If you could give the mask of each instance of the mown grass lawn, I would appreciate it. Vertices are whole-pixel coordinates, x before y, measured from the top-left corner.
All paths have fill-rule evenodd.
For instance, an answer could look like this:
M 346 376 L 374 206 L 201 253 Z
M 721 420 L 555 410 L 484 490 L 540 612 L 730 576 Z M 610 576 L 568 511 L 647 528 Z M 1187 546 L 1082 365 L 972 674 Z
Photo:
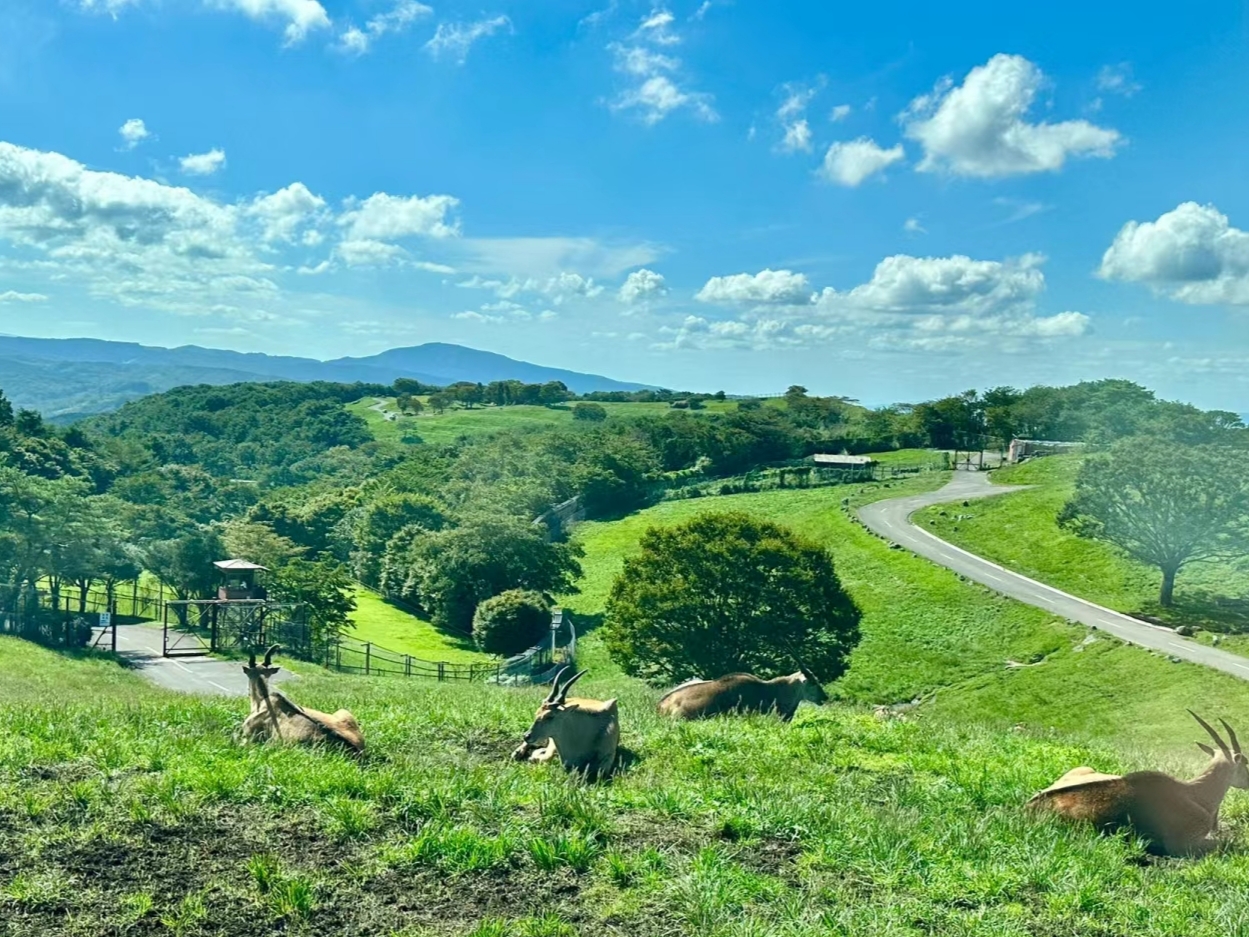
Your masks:
M 379 398 L 369 397 L 347 405 L 348 410 L 365 419 L 376 439 L 383 442 L 417 444 L 449 444 L 464 436 L 484 435 L 506 430 L 547 428 L 553 425 L 573 425 L 571 403 L 556 408 L 527 405 L 500 407 L 453 408 L 440 414 L 427 410 L 418 416 L 398 416 L 390 421 L 372 407 Z M 601 404 L 608 413 L 608 419 L 648 415 L 662 415 L 673 411 L 668 403 L 608 403 Z M 705 412 L 718 412 L 736 409 L 736 401 L 705 401 Z M 395 412 L 395 398 L 382 398 L 386 410 Z
M 348 632 L 348 636 L 360 641 L 370 642 L 392 651 L 429 661 L 467 662 L 494 659 L 477 651 L 470 638 L 443 631 L 432 624 L 387 601 L 376 593 L 359 586 L 355 591 L 357 610 L 349 615 L 355 626 Z
M 585 691 L 620 696 L 627 767 L 609 783 L 585 786 L 554 768 L 514 764 L 505 756 L 527 725 L 541 691 L 310 675 L 286 687 L 291 696 L 319 708 L 351 707 L 364 725 L 370 751 L 361 762 L 326 751 L 238 746 L 230 740 L 247 703 L 169 695 L 96 661 L 70 660 L 0 637 L 0 668 L 61 674 L 69 684 L 52 702 L 38 685 L 6 682 L 0 689 L 0 916 L 6 935 L 365 935 L 786 935 L 1160 935 L 1225 937 L 1249 918 L 1246 797 L 1235 793 L 1226 810 L 1228 849 L 1198 862 L 1146 861 L 1137 843 L 1028 817 L 1020 802 L 1067 767 L 1085 762 L 1116 770 L 1141 763 L 1113 747 L 939 721 L 886 722 L 855 706 L 804 707 L 788 726 L 768 716 L 677 725 L 653 714 L 657 692 L 617 675 L 591 682 Z M 1169 762 L 1190 769 L 1193 757 Z
M 1130 614 L 1144 614 L 1172 624 L 1190 624 L 1222 631 L 1249 631 L 1249 561 L 1193 565 L 1183 570 L 1178 578 L 1174 606 L 1168 610 L 1157 604 L 1161 574 L 1108 545 L 1076 537 L 1057 526 L 1057 516 L 1071 494 L 1080 460 L 1079 456 L 1057 456 L 1038 459 L 993 473 L 995 483 L 1036 486 L 1029 490 L 972 502 L 969 506 L 945 505 L 923 509 L 914 520 L 938 536 L 1014 570 L 1110 608 Z M 1233 639 L 1227 646 L 1249 647 L 1249 639 Z

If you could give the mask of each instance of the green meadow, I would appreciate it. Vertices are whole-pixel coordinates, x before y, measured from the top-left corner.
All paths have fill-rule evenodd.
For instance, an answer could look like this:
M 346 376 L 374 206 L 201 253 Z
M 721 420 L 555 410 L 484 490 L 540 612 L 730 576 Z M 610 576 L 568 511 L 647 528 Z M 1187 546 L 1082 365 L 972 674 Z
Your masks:
M 565 599 L 583 628 L 582 661 L 592 668 L 578 692 L 621 700 L 622 768 L 609 782 L 587 785 L 551 766 L 521 765 L 508 760 L 543 691 L 332 675 L 306 668 L 284 688 L 297 702 L 327 710 L 348 706 L 364 726 L 369 752 L 358 761 L 328 751 L 238 746 L 232 736 L 248 708 L 245 700 L 193 698 L 160 691 L 104 656 L 60 654 L 0 637 L 0 933 L 8 935 L 462 935 L 466 937 L 858 935 L 1171 935 L 1235 935 L 1249 923 L 1249 796 L 1233 791 L 1224 807 L 1226 847 L 1201 861 L 1152 860 L 1135 841 L 1028 816 L 1020 804 L 1074 764 L 1195 771 L 1201 734 L 1184 707 L 1249 726 L 1249 698 L 1240 682 L 1124 646 L 999 597 L 874 538 L 848 519 L 842 506 L 941 484 L 942 472 L 899 484 L 770 492 L 665 503 L 615 523 L 586 524 L 576 531 L 587 551 L 582 591 Z M 593 631 L 613 576 L 647 527 L 722 509 L 744 510 L 785 523 L 831 547 L 844 582 L 863 610 L 863 641 L 829 705 L 802 708 L 792 724 L 761 716 L 677 725 L 654 714 L 660 690 L 623 676 L 612 666 Z M 870 704 L 922 699 L 904 719 L 877 719 Z

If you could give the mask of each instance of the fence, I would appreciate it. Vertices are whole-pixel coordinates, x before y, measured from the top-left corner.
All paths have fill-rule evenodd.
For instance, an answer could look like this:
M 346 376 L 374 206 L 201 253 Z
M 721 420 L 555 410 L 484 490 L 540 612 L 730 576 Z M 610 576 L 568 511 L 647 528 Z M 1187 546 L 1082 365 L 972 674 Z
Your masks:
M 54 611 L 67 611 L 82 614 L 98 614 L 106 611 L 120 617 L 144 620 L 160 620 L 163 615 L 167 592 L 162 585 L 157 589 L 142 587 L 136 582 L 118 583 L 111 591 L 100 584 L 93 584 L 84 589 L 77 584 L 62 583 L 54 593 L 47 580 L 41 580 L 41 587 L 38 591 L 41 606 Z
M 712 480 L 695 477 L 679 479 L 665 489 L 662 496 L 665 501 L 719 495 L 726 495 L 780 489 L 799 489 L 829 487 L 853 483 L 892 480 L 946 467 L 935 462 L 930 465 L 895 466 L 880 463 L 859 467 L 838 467 L 814 466 L 807 462 L 790 462 L 756 469 L 742 475 Z
M 105 632 L 96 628 L 92 619 L 98 619 L 98 614 L 88 617 L 64 610 L 56 611 L 42 607 L 24 598 L 6 608 L 0 608 L 0 634 L 7 634 L 54 648 L 81 648 L 98 645 Z
M 424 660 L 342 635 L 327 648 L 328 656 L 323 662 L 326 667 L 346 673 L 428 678 L 443 681 L 487 682 L 512 685 L 539 682 L 555 668 L 573 664 L 575 659 L 576 631 L 570 617 L 557 609 L 553 615 L 551 639 L 516 656 L 496 662 L 462 663 Z

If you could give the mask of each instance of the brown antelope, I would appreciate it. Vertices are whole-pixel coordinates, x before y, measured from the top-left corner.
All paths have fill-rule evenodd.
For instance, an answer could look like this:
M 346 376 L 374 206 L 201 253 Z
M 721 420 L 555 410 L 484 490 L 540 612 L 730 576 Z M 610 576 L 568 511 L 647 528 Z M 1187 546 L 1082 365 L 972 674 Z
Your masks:
M 1217 744 L 1218 752 L 1200 741 L 1197 746 L 1211 758 L 1205 770 L 1192 781 L 1181 781 L 1159 771 L 1140 771 L 1121 776 L 1102 774 L 1084 766 L 1073 769 L 1027 802 L 1032 809 L 1048 809 L 1068 819 L 1089 821 L 1102 831 L 1130 827 L 1150 843 L 1150 851 L 1170 856 L 1201 856 L 1215 847 L 1219 808 L 1230 786 L 1249 790 L 1249 767 L 1233 730 L 1224 719 L 1220 721 L 1227 734 L 1231 749 L 1211 726 L 1190 710 L 1191 714 Z
M 272 739 L 299 744 L 326 744 L 339 746 L 355 753 L 363 753 L 364 739 L 355 717 L 345 709 L 329 714 L 298 706 L 277 690 L 269 689 L 269 679 L 281 669 L 272 665 L 272 658 L 281 648 L 275 644 L 265 654 L 262 665 L 257 666 L 255 653 L 250 654 L 248 664 L 242 668 L 248 678 L 251 710 L 240 732 L 244 740 L 262 742 Z
M 817 678 L 806 668 L 800 665 L 800 670 L 790 675 L 764 680 L 751 674 L 734 673 L 715 680 L 690 680 L 667 693 L 658 703 L 658 713 L 680 719 L 698 719 L 726 713 L 777 712 L 784 721 L 791 720 L 803 699 L 819 705 L 826 702 L 828 698 Z
M 538 709 L 533 724 L 512 756 L 515 760 L 547 762 L 558 756 L 566 769 L 583 772 L 589 777 L 603 776 L 609 773 L 615 763 L 619 738 L 617 699 L 602 701 L 583 698 L 568 698 L 568 689 L 587 672 L 581 670 L 561 685 L 561 678 L 568 668 L 564 667 L 557 673 L 550 692 Z

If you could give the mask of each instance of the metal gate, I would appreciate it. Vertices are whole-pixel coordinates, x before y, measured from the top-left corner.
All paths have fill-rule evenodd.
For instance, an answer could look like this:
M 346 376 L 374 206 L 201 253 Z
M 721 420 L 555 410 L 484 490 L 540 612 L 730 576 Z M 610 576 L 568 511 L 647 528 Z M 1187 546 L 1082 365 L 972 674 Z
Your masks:
M 192 656 L 237 650 L 246 651 L 269 644 L 278 633 L 288 641 L 295 606 L 254 599 L 234 600 L 173 600 L 165 603 L 163 619 L 163 654 L 167 657 Z

